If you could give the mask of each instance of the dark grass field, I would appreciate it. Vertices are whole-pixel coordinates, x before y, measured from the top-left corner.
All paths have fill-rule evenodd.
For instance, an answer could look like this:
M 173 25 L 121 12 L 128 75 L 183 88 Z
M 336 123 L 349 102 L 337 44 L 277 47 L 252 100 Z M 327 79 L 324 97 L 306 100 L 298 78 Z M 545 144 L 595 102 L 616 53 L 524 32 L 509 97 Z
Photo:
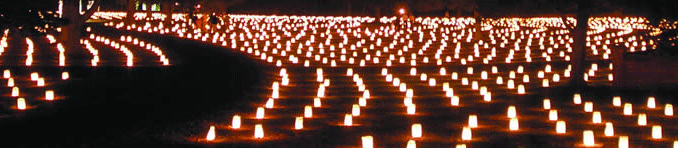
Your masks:
M 247 59 L 244 55 L 213 47 L 201 45 L 191 41 L 145 36 L 164 48 L 166 53 L 172 61 L 172 66 L 145 66 L 141 67 L 103 66 L 98 67 L 80 66 L 62 68 L 56 67 L 44 67 L 2 66 L 3 69 L 10 69 L 18 75 L 21 71 L 27 75 L 29 70 L 59 76 L 60 71 L 70 71 L 71 79 L 55 86 L 57 94 L 64 97 L 55 101 L 41 103 L 40 106 L 26 111 L 0 115 L 0 146 L 5 147 L 134 147 L 148 145 L 166 147 L 178 140 L 163 139 L 167 129 L 176 128 L 177 124 L 203 120 L 214 112 L 221 110 L 237 110 L 247 100 L 257 94 L 255 87 L 263 81 L 262 77 L 265 73 L 265 66 L 254 60 Z M 179 125 L 187 129 L 202 128 L 202 125 Z M 9 94 L 8 89 L 3 89 L 3 94 Z M 12 99 L 7 96 L 2 99 Z
M 0 113 L 0 146 L 5 147 L 209 147 L 338 147 L 359 146 L 360 133 L 370 133 L 383 141 L 375 141 L 379 146 L 404 147 L 410 122 L 423 122 L 425 127 L 424 132 L 457 137 L 460 129 L 446 127 L 448 123 L 454 125 L 465 121 L 466 113 L 481 111 L 503 115 L 508 104 L 519 104 L 519 111 L 527 117 L 542 116 L 538 111 L 529 110 L 540 105 L 542 97 L 548 97 L 559 104 L 568 104 L 571 100 L 572 88 L 553 87 L 540 90 L 521 99 L 509 98 L 498 93 L 491 108 L 470 107 L 463 110 L 452 110 L 433 107 L 429 108 L 423 107 L 422 112 L 435 112 L 442 111 L 460 115 L 444 116 L 425 115 L 413 119 L 402 115 L 400 108 L 387 109 L 383 106 L 395 106 L 400 102 L 375 99 L 372 103 L 382 106 L 364 110 L 366 116 L 354 120 L 367 126 L 347 127 L 339 126 L 340 120 L 329 116 L 327 121 L 315 120 L 306 120 L 306 126 L 314 130 L 297 132 L 287 129 L 266 128 L 267 136 L 273 135 L 263 142 L 249 140 L 251 129 L 236 131 L 219 130 L 218 137 L 244 140 L 229 140 L 223 143 L 200 143 L 210 125 L 228 125 L 232 115 L 237 113 L 247 118 L 270 91 L 266 88 L 277 78 L 277 68 L 238 51 L 204 44 L 197 41 L 132 32 L 121 32 L 94 24 L 93 28 L 100 34 L 113 38 L 123 35 L 132 35 L 160 46 L 171 61 L 173 66 L 142 66 L 130 68 L 119 66 L 102 66 L 94 68 L 87 66 L 75 66 L 63 68 L 52 66 L 37 66 L 30 68 L 19 66 L 4 66 L 0 68 L 13 70 L 19 75 L 27 75 L 32 71 L 39 71 L 56 78 L 61 71 L 68 71 L 72 75 L 70 80 L 50 85 L 62 98 L 52 102 L 42 102 L 34 108 L 21 112 L 3 108 L 6 112 Z M 504 132 L 495 132 L 494 127 L 473 130 L 479 140 L 468 146 L 477 147 L 571 147 L 571 141 L 581 141 L 579 132 L 564 137 L 548 134 L 551 125 L 527 121 L 521 123 L 521 128 L 542 132 L 511 134 Z M 614 90 L 606 86 L 595 86 L 581 93 L 596 104 L 610 104 L 610 96 L 619 95 L 625 98 L 639 98 L 625 101 L 640 105 L 646 96 L 655 96 L 665 103 L 675 103 L 675 95 L 671 89 L 624 90 Z M 353 84 L 349 78 L 340 74 L 345 72 L 343 68 L 331 68 L 326 71 L 333 81 L 328 96 L 339 96 L 326 102 L 338 106 L 349 106 L 356 101 L 343 101 L 358 92 L 356 87 L 339 87 Z M 290 72 L 299 73 L 291 78 L 299 86 L 282 92 L 284 96 L 302 96 L 315 94 L 316 82 L 311 82 L 315 69 L 289 67 Z M 379 72 L 377 68 L 355 69 L 362 74 L 374 96 L 391 97 L 403 94 L 388 91 L 381 77 L 368 75 Z M 454 140 L 440 140 L 433 137 L 434 141 L 447 141 L 443 143 L 417 141 L 421 147 L 453 146 Z M 283 108 L 267 112 L 284 117 L 296 115 L 298 111 Z M 348 107 L 324 108 L 319 115 L 348 111 Z M 291 123 L 283 122 L 273 119 L 265 122 L 276 127 L 284 127 Z M 560 116 L 575 120 L 584 113 L 564 113 Z M 292 99 L 282 106 L 296 106 L 305 102 Z M 614 143 L 615 138 L 599 138 L 597 142 Z M 8 89 L 4 87 L 1 91 L 5 100 L 10 99 Z M 582 129 L 568 125 L 568 131 L 578 131 Z M 665 134 L 676 130 L 672 127 L 666 127 Z M 580 108 L 568 106 L 562 108 L 573 111 Z M 406 73 L 407 69 L 400 71 L 394 69 L 394 73 Z M 504 122 L 501 118 L 488 121 Z M 422 70 L 434 72 L 436 68 Z M 459 92 L 471 92 L 460 88 Z M 631 141 L 633 145 L 644 144 Z M 495 127 L 504 131 L 506 127 Z M 413 83 L 418 80 L 406 80 Z M 112 50 L 102 48 L 98 50 Z

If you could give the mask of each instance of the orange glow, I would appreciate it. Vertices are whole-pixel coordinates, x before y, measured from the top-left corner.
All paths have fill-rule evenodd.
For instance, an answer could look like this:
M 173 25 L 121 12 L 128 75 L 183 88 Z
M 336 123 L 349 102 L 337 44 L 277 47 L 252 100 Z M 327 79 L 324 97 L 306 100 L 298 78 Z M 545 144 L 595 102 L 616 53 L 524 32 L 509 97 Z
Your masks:
M 492 99 L 492 93 L 489 92 L 487 93 L 483 96 L 484 101 L 486 102 L 490 102 Z
M 264 138 L 264 133 L 263 129 L 262 124 L 256 124 L 255 127 L 254 138 L 261 139 L 259 138 Z
M 295 129 L 298 130 L 304 129 L 303 128 L 303 117 L 296 117 L 295 120 Z
M 256 119 L 263 119 L 265 114 L 265 109 L 262 107 L 258 107 L 256 113 Z
M 363 98 L 368 99 L 370 99 L 370 91 L 369 90 L 365 90 L 363 93 Z
M 239 129 L 241 126 L 241 117 L 238 115 L 234 115 L 232 119 L 231 128 L 235 129 Z
M 654 97 L 649 97 L 647 101 L 647 107 L 650 109 L 654 109 L 656 108 L 655 99 Z
M 352 115 L 350 114 L 346 114 L 344 118 L 344 126 L 352 126 L 353 124 Z
M 516 108 L 516 107 L 512 105 L 508 107 L 507 113 L 507 117 L 510 118 L 515 118 L 517 117 Z
M 416 142 L 413 140 L 408 140 L 406 148 L 416 148 Z
M 271 98 L 275 99 L 279 98 L 279 91 L 277 90 L 273 90 L 271 96 Z
M 54 100 L 54 91 L 52 90 L 46 90 L 45 93 L 45 100 L 49 100 L 48 101 Z
M 305 105 L 304 113 L 304 117 L 307 118 L 311 118 L 313 116 L 313 112 L 312 107 L 307 105 L 306 107 Z
M 613 99 L 613 106 L 617 107 L 621 107 L 621 97 L 617 96 L 614 96 Z
M 595 144 L 595 140 L 594 136 L 593 131 L 589 130 L 585 130 L 583 133 L 583 142 L 584 146 L 594 146 Z
M 525 93 L 525 89 L 524 85 L 520 84 L 518 87 L 518 94 L 525 94 L 526 92 Z
M 352 116 L 360 116 L 360 106 L 357 104 L 353 104 L 352 109 Z
M 44 78 L 39 78 L 38 77 L 37 86 L 41 86 L 40 87 L 45 85 L 45 81 Z
M 557 110 L 553 109 L 554 110 L 550 110 L 549 113 L 549 119 L 550 121 L 554 121 L 558 120 L 558 115 Z
M 367 104 L 366 99 L 361 97 L 357 100 L 359 100 L 359 106 L 361 107 L 365 107 Z
M 7 84 L 8 87 L 14 87 L 15 85 L 14 79 L 13 78 L 9 78 Z
M 662 139 L 662 127 L 658 125 L 654 125 L 652 128 L 652 138 L 655 139 Z
M 632 108 L 632 104 L 630 103 L 625 103 L 624 106 L 623 111 L 624 115 L 632 115 L 633 113 Z
M 62 72 L 62 80 L 68 80 L 70 76 L 68 72 Z
M 565 121 L 559 120 L 558 122 L 557 120 L 556 127 L 556 133 L 561 134 L 565 133 L 566 131 L 566 125 Z
M 373 137 L 371 136 L 362 136 L 361 138 L 362 144 L 362 148 L 371 148 L 375 147 L 373 145 Z
M 611 122 L 607 122 L 606 124 L 604 133 L 606 137 L 607 136 L 610 137 L 610 136 L 614 136 L 614 131 L 613 124 Z
M 406 106 L 410 106 L 414 103 L 412 103 L 412 98 L 408 97 L 406 97 L 406 99 L 405 97 L 403 101 L 405 106 L 408 107 Z
M 462 131 L 462 140 L 470 140 L 472 139 L 472 135 L 471 128 L 467 127 L 464 127 Z
M 408 105 L 407 108 L 407 114 L 410 115 L 414 115 L 416 111 L 416 105 L 414 104 L 410 104 L 412 105 Z
M 455 96 L 451 97 L 451 105 L 454 106 L 458 106 L 459 104 L 459 97 L 458 96 Z
M 665 116 L 673 116 L 673 105 L 671 104 L 666 104 L 664 108 L 665 108 L 665 112 L 664 110 Z
M 585 112 L 592 112 L 593 110 L 593 103 L 591 102 L 587 102 L 589 101 L 585 102 L 584 107 Z
M 582 99 L 581 101 L 581 95 L 579 94 L 574 94 L 573 98 L 574 104 L 581 104 Z
M 510 121 L 509 126 L 509 130 L 511 131 L 515 131 L 519 130 L 519 126 L 518 119 L 516 118 L 511 118 Z
M 601 113 L 598 111 L 594 111 L 596 112 L 593 112 L 592 120 L 594 124 L 598 124 L 602 122 L 601 119 L 602 121 L 601 117 Z
M 32 81 L 37 81 L 39 78 L 39 74 L 36 72 L 32 72 L 30 75 L 31 82 Z
M 415 138 L 421 138 L 422 136 L 422 125 L 418 123 L 414 123 L 416 124 L 413 124 L 411 128 L 412 132 L 412 137 Z
M 519 120 L 547 123 L 555 122 L 556 133 L 565 133 L 565 120 L 573 126 L 579 126 L 573 135 L 557 134 L 563 136 L 578 138 L 576 133 L 588 129 L 602 132 L 602 124 L 592 124 L 585 118 L 572 118 L 573 115 L 588 117 L 590 111 L 593 118 L 588 118 L 593 122 L 602 123 L 602 113 L 606 113 L 606 122 L 613 122 L 620 126 L 627 127 L 627 123 L 619 123 L 619 115 L 633 118 L 631 103 L 622 102 L 620 97 L 613 97 L 613 108 L 604 102 L 596 102 L 595 96 L 583 98 L 589 91 L 573 94 L 574 107 L 558 97 L 553 100 L 543 98 L 542 107 L 536 102 L 528 104 L 511 96 L 525 97 L 541 94 L 560 96 L 564 94 L 550 94 L 550 90 L 542 93 L 542 88 L 561 85 L 559 80 L 571 81 L 572 67 L 567 64 L 571 57 L 573 40 L 569 30 L 562 28 L 561 17 L 515 18 L 498 18 L 484 19 L 480 22 L 472 18 L 438 17 L 384 17 L 378 18 L 368 17 L 260 15 L 228 15 L 229 24 L 198 26 L 187 22 L 185 13 L 179 13 L 170 18 L 139 13 L 135 14 L 138 22 L 132 24 L 122 23 L 125 12 L 97 12 L 92 18 L 110 20 L 105 26 L 124 31 L 158 33 L 171 37 L 178 37 L 213 45 L 220 45 L 245 54 L 281 69 L 279 77 L 274 77 L 269 81 L 276 81 L 264 97 L 253 118 L 251 109 L 247 115 L 256 122 L 245 121 L 247 130 L 255 123 L 269 123 L 261 119 L 275 120 L 295 118 L 295 130 L 296 124 L 298 117 L 315 119 L 341 117 L 335 112 L 347 108 L 343 125 L 373 127 L 372 120 L 361 120 L 381 115 L 371 110 L 387 108 L 394 109 L 409 120 L 404 125 L 419 122 L 421 117 L 434 116 L 444 108 L 451 109 L 453 113 L 470 114 L 467 125 L 463 125 L 461 141 L 452 139 L 452 142 L 460 142 L 457 147 L 465 147 L 463 131 L 474 129 L 478 140 L 478 132 L 496 131 L 495 123 L 484 123 L 488 127 L 477 129 L 478 115 L 485 113 L 477 108 L 513 105 L 507 109 L 510 130 L 514 120 L 517 131 Z M 657 41 L 653 36 L 662 30 L 656 26 L 648 26 L 642 18 L 592 17 L 586 46 L 592 50 L 586 50 L 591 67 L 583 70 L 591 84 L 611 85 L 611 45 L 621 43 L 632 50 L 652 50 Z M 125 36 L 115 39 L 89 34 L 89 40 L 108 45 L 126 55 L 128 63 L 140 62 L 148 59 L 134 59 L 130 51 L 138 48 L 156 52 L 159 48 L 131 36 Z M 641 104 L 640 113 L 646 112 L 649 125 L 659 124 L 673 116 L 673 107 L 664 100 L 652 100 L 652 106 L 648 98 L 647 104 Z M 17 87 L 23 88 L 20 97 L 32 97 L 33 83 L 13 72 Z M 315 78 L 317 90 L 310 86 L 310 96 L 299 96 L 294 92 L 308 89 L 303 76 Z M 304 115 L 292 115 L 301 108 L 280 108 L 283 104 L 303 105 Z M 408 141 L 408 146 L 414 147 L 415 140 L 400 138 L 400 142 L 385 138 L 387 145 Z M 429 144 L 449 137 L 437 135 L 422 142 Z M 488 121 L 502 120 L 501 114 L 487 114 Z M 397 7 L 394 12 L 408 16 L 408 7 Z M 162 26 L 157 21 L 171 18 L 174 24 Z M 479 40 L 475 32 L 488 32 L 489 37 Z M 278 108 L 283 110 L 283 114 L 270 110 L 268 116 L 264 116 L 264 110 Z M 331 88 L 329 78 L 335 78 L 337 72 L 350 78 L 333 79 Z M 404 106 L 399 104 L 392 94 L 402 95 Z M 663 108 L 665 116 L 652 112 L 651 108 Z M 29 63 L 44 62 L 31 54 Z M 48 85 L 59 86 L 49 77 L 44 77 Z M 358 76 L 357 71 L 369 71 L 374 73 Z M 7 46 L 0 40 L 0 55 Z M 291 78 L 300 83 L 288 88 Z M 467 104 L 460 108 L 460 97 L 464 97 Z M 346 91 L 334 88 L 358 88 L 358 90 Z M 313 105 L 300 100 L 313 98 Z M 443 99 L 433 102 L 428 99 L 432 96 Z M 444 98 L 450 98 L 450 107 L 444 104 Z M 521 117 L 517 117 L 517 106 L 521 106 Z M 247 131 L 237 131 L 228 137 L 239 137 L 238 133 Z M 343 104 L 335 104 L 337 99 L 346 99 Z M 482 24 L 479 30 L 468 26 Z M 98 50 L 88 48 L 94 57 Z M 395 99 L 385 105 L 383 99 Z M 586 114 L 580 114 L 578 108 L 586 110 Z M 524 128 L 523 132 L 536 132 L 531 129 Z M 630 107 L 621 108 L 623 103 L 627 103 Z M 160 62 L 165 63 L 167 58 L 161 57 Z M 198 14 L 198 18 L 204 18 L 206 14 Z M 92 66 L 99 61 L 92 58 Z M 279 140 L 280 136 L 274 136 L 271 140 Z M 491 136 L 481 141 L 492 141 Z M 272 128 L 282 128 L 276 125 L 268 125 Z M 121 44 L 135 46 L 130 49 Z M 60 65 L 65 64 L 59 56 Z M 311 117 L 315 107 L 316 116 Z M 358 117 L 353 125 L 353 116 Z M 438 82 L 443 84 L 441 92 Z M 415 99 L 414 88 L 418 91 Z M 382 80 L 372 80 L 381 76 Z M 539 128 L 536 133 L 544 133 Z M 594 107 L 593 102 L 601 103 Z M 577 19 L 569 17 L 570 22 Z M 649 139 L 648 133 L 643 140 Z M 316 75 L 311 74 L 315 68 Z
M 321 107 L 322 103 L 321 105 L 321 100 L 318 98 L 314 98 L 314 107 Z
M 638 115 L 638 119 L 637 122 L 638 120 L 637 124 L 640 126 L 644 126 L 647 125 L 647 119 L 646 114 L 642 113 Z
M 12 90 L 11 96 L 14 97 L 20 96 L 19 95 L 19 88 L 17 87 L 13 87 Z
M 477 115 L 469 115 L 468 122 L 468 127 L 473 128 L 477 128 L 478 126 Z
M 269 108 L 273 108 L 274 103 L 274 99 L 270 98 L 266 101 L 265 106 L 265 107 L 271 109 Z
M 20 110 L 25 110 L 26 108 L 26 103 L 24 98 L 18 98 L 17 101 L 17 108 Z
M 3 71 L 3 76 L 5 79 L 9 79 L 11 77 L 11 73 L 10 70 L 7 69 Z
M 618 147 L 621 148 L 629 148 L 629 141 L 628 136 L 619 136 Z
M 215 126 L 210 126 L 209 130 L 206 137 L 206 140 L 211 141 L 213 141 L 216 137 Z

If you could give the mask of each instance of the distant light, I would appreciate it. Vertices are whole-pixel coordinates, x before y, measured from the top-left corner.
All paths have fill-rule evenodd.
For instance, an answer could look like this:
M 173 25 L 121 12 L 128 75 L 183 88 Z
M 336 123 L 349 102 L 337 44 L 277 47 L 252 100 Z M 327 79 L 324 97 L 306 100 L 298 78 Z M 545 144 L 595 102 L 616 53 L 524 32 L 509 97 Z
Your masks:
M 662 139 L 662 130 L 661 126 L 657 125 L 654 125 L 652 128 L 652 138 L 655 139 Z
M 416 148 L 416 142 L 413 140 L 409 140 L 407 143 L 407 144 L 406 148 Z
M 643 126 L 647 125 L 647 119 L 646 114 L 642 113 L 638 115 L 638 124 L 639 126 Z
M 566 126 L 565 121 L 559 120 L 561 121 L 557 121 L 556 126 L 556 133 L 561 134 L 565 133 L 566 131 Z
M 629 141 L 628 136 L 620 136 L 619 138 L 618 147 L 621 148 L 628 148 L 629 146 Z
M 406 12 L 404 8 L 400 8 L 398 12 L 399 14 L 404 15 Z
M 581 95 L 579 94 L 574 94 L 573 99 L 574 104 L 581 104 Z
M 352 119 L 352 115 L 350 114 L 346 114 L 344 120 L 344 126 L 352 126 L 353 124 Z
M 241 125 L 241 117 L 238 115 L 234 115 L 232 120 L 231 127 L 235 129 L 239 129 Z
M 26 102 L 24 98 L 21 98 L 17 99 L 17 108 L 20 110 L 25 110 L 26 108 Z
M 462 140 L 471 140 L 472 138 L 472 133 L 470 128 L 468 127 L 464 127 L 462 131 Z
M 362 148 L 373 148 L 373 137 L 371 136 L 362 136 L 361 138 L 362 144 Z
M 256 124 L 255 127 L 255 131 L 254 138 L 263 138 L 264 136 L 264 132 L 262 126 L 262 124 Z
M 511 131 L 515 131 L 519 129 L 519 125 L 518 120 L 517 118 L 511 118 L 510 121 L 509 126 L 509 130 Z
M 468 123 L 468 127 L 473 128 L 479 127 L 478 126 L 477 115 L 469 115 Z
M 553 109 L 554 110 L 550 110 L 549 113 L 549 119 L 550 121 L 554 121 L 558 120 L 558 115 L 557 110 Z
M 296 117 L 295 122 L 295 128 L 296 130 L 300 130 L 303 129 L 303 117 Z
M 632 104 L 630 103 L 625 103 L 624 106 L 623 111 L 624 115 L 632 115 Z
M 666 104 L 665 107 L 665 111 L 664 111 L 666 116 L 673 116 L 673 105 L 671 104 Z
M 412 137 L 415 138 L 421 138 L 422 136 L 422 125 L 418 123 L 414 124 L 411 127 L 412 133 Z
M 215 130 L 215 126 L 210 126 L 208 133 L 206 137 L 206 140 L 211 141 L 213 141 L 215 139 L 216 135 Z
M 611 122 L 607 122 L 606 124 L 604 133 L 606 137 L 607 136 L 610 137 L 610 136 L 614 136 L 614 131 L 613 124 Z
M 54 98 L 54 91 L 52 90 L 46 90 L 45 93 L 45 99 L 49 101 L 53 100 Z
M 618 96 L 614 96 L 613 99 L 613 106 L 618 107 L 622 106 L 621 105 L 621 98 Z
M 593 131 L 589 130 L 585 130 L 583 133 L 583 140 L 584 146 L 594 146 L 595 144 L 594 136 Z

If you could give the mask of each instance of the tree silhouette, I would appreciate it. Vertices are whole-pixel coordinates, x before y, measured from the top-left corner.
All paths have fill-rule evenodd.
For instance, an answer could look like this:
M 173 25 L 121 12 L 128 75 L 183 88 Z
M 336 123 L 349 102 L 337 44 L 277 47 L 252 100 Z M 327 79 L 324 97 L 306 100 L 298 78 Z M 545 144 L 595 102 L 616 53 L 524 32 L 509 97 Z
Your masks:
M 61 32 L 59 35 L 59 39 L 63 44 L 67 48 L 76 48 L 79 44 L 78 42 L 81 37 L 84 27 L 85 23 L 95 12 L 97 7 L 101 4 L 101 0 L 94 0 L 94 3 L 91 8 L 87 9 L 84 14 L 81 15 L 78 8 L 79 6 L 79 0 L 63 0 L 63 13 L 62 17 L 68 21 L 66 26 L 61 27 Z

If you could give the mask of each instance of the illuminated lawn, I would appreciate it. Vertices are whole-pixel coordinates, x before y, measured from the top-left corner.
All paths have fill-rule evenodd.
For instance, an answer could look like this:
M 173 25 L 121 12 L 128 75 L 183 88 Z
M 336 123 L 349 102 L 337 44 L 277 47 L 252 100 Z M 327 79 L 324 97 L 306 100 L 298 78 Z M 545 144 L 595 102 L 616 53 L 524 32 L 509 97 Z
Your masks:
M 120 23 L 121 13 L 100 13 L 95 16 L 114 20 L 104 25 L 117 29 L 150 33 L 191 39 L 247 54 L 278 68 L 266 70 L 270 83 L 262 88 L 265 92 L 250 102 L 249 110 L 234 112 L 227 111 L 215 114 L 216 118 L 203 124 L 203 131 L 187 135 L 184 140 L 175 140 L 207 145 L 244 145 L 267 146 L 282 145 L 358 147 L 402 147 L 413 145 L 429 147 L 478 146 L 546 146 L 550 147 L 640 145 L 663 147 L 672 146 L 675 136 L 672 97 L 657 93 L 634 94 L 609 90 L 612 80 L 611 48 L 614 43 L 626 46 L 629 52 L 653 50 L 657 41 L 654 37 L 659 30 L 646 24 L 644 18 L 620 18 L 602 17 L 591 19 L 587 42 L 587 72 L 584 77 L 592 88 L 577 93 L 558 86 L 566 83 L 571 75 L 570 57 L 572 40 L 567 29 L 563 29 L 560 18 L 508 18 L 484 20 L 480 31 L 473 29 L 474 19 L 464 18 L 418 18 L 403 22 L 396 18 L 285 16 L 231 15 L 228 24 L 196 27 L 186 23 L 181 14 L 174 15 L 174 24 L 170 26 L 157 25 L 161 17 L 130 24 Z
M 133 24 L 123 24 L 124 12 L 98 12 L 93 18 L 111 21 L 101 24 L 94 24 L 82 42 L 93 58 L 84 60 L 85 66 L 115 65 L 125 67 L 170 67 L 176 63 L 192 63 L 189 68 L 178 66 L 161 73 L 194 73 L 193 78 L 205 74 L 199 81 L 177 83 L 183 87 L 195 87 L 189 91 L 168 93 L 186 95 L 185 105 L 191 104 L 191 100 L 198 100 L 210 107 L 187 121 L 163 121 L 161 128 L 143 128 L 149 141 L 195 146 L 328 147 L 487 147 L 573 147 L 578 146 L 611 147 L 622 146 L 675 147 L 677 130 L 673 109 L 675 95 L 662 91 L 645 91 L 639 90 L 621 91 L 610 88 L 615 79 L 611 57 L 613 45 L 625 46 L 629 53 L 656 49 L 658 28 L 647 25 L 645 18 L 631 17 L 622 18 L 604 17 L 593 18 L 590 23 L 585 80 L 591 87 L 577 92 L 564 86 L 572 75 L 569 63 L 573 40 L 559 18 L 514 18 L 484 19 L 480 30 L 474 30 L 475 18 L 418 18 L 402 21 L 398 18 L 232 15 L 225 22 L 218 25 L 195 26 L 183 18 L 184 14 L 174 14 L 172 25 L 160 25 L 164 15 L 155 14 L 147 20 L 142 12 L 136 15 L 138 20 Z M 256 63 L 228 63 L 254 69 L 243 73 L 256 80 L 242 83 L 243 96 L 216 95 L 224 88 L 241 88 L 237 86 L 219 86 L 224 81 L 219 75 L 202 69 L 215 69 L 235 75 L 242 73 L 233 69 L 220 69 L 219 65 L 200 66 L 200 62 L 224 64 L 226 60 L 240 60 L 244 55 L 247 61 Z M 102 50 L 115 55 L 116 60 L 106 60 L 97 53 Z M 177 108 L 176 112 L 188 112 L 201 106 Z M 177 44 L 185 42 L 186 46 L 166 46 Z M 168 90 L 150 90 L 161 93 Z M 164 106 L 160 103 L 148 106 Z

